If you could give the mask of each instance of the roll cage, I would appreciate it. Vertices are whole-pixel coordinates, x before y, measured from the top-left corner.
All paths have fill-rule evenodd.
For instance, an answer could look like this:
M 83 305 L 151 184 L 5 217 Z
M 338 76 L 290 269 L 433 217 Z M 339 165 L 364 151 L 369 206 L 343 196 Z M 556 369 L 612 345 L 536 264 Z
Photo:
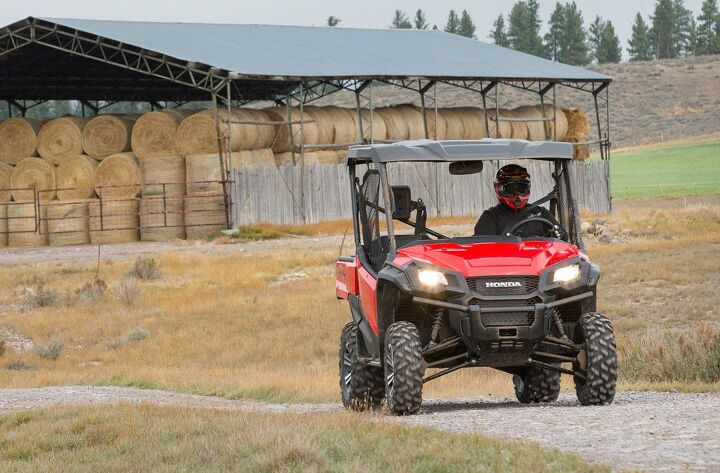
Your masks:
M 553 163 L 553 188 L 550 193 L 532 203 L 538 205 L 549 203 L 550 212 L 567 231 L 569 242 L 584 250 L 577 207 L 571 186 L 571 174 L 572 146 L 568 143 L 486 139 L 475 141 L 436 141 L 424 140 L 387 144 L 352 146 L 348 153 L 348 163 L 351 186 L 354 238 L 359 257 L 369 263 L 367 267 L 379 271 L 387 257 L 394 258 L 397 249 L 412 243 L 428 242 L 431 238 L 446 239 L 464 244 L 492 241 L 521 241 L 519 237 L 493 236 L 449 238 L 425 226 L 426 213 L 422 200 L 409 200 L 410 190 L 405 186 L 393 186 L 389 183 L 387 165 L 391 163 L 433 162 L 474 164 L 493 161 L 519 161 L 540 160 Z M 415 228 L 414 235 L 396 234 L 395 222 L 400 222 Z M 361 179 L 358 175 L 358 166 L 368 166 Z M 380 223 L 382 213 L 384 217 L 386 235 L 383 235 Z M 415 221 L 409 217 L 413 210 L 415 214 Z

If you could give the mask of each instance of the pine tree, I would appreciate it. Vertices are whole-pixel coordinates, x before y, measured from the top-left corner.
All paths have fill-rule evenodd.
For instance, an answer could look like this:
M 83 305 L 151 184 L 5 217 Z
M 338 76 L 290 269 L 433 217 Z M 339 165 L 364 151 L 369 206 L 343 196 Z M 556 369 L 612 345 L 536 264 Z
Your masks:
M 492 39 L 494 44 L 503 47 L 509 47 L 510 45 L 507 34 L 504 18 L 501 13 L 496 20 L 493 25 L 493 29 L 491 33 L 488 37 Z
M 622 50 L 619 38 L 617 35 L 612 22 L 608 21 L 604 25 L 602 41 L 601 42 L 604 53 L 604 60 L 600 63 L 619 63 L 622 58 Z
M 720 12 L 718 8 L 717 0 L 705 0 L 702 5 L 701 10 L 701 14 L 697 17 L 698 22 L 696 36 L 696 54 L 700 55 L 715 54 L 720 54 Z
M 691 11 L 684 7 L 684 0 L 673 0 L 673 10 L 675 18 L 675 30 L 673 36 L 675 39 L 674 52 L 676 57 L 683 57 L 693 55 L 695 47 L 696 25 Z
M 341 21 L 340 19 L 334 16 L 330 16 L 327 20 L 327 26 L 332 27 L 334 27 L 338 25 Z
M 627 50 L 630 57 L 630 61 L 645 61 L 650 60 L 654 57 L 652 37 L 651 36 L 651 31 L 639 12 L 636 15 L 632 28 L 632 34 L 631 38 L 628 42 L 629 46 Z
M 473 22 L 470 16 L 466 10 L 462 10 L 461 16 L 458 28 L 457 34 L 470 38 L 475 38 L 476 25 Z
M 591 24 L 588 31 L 588 40 L 592 58 L 597 64 L 612 63 L 618 63 L 621 59 L 621 49 L 619 39 L 616 34 L 614 27 L 610 21 L 604 21 L 600 16 L 596 16 L 595 20 Z
M 588 54 L 587 35 L 584 29 L 582 15 L 575 2 L 565 4 L 563 15 L 564 23 L 558 56 L 558 61 L 568 64 L 577 65 L 585 65 L 589 63 L 590 59 Z
M 565 21 L 564 15 L 565 9 L 561 3 L 556 2 L 555 8 L 551 15 L 549 22 L 549 30 L 544 37 L 546 50 L 545 57 L 552 60 L 557 61 L 559 56 L 561 38 Z
M 429 25 L 428 24 L 426 20 L 426 16 L 422 9 L 418 9 L 415 14 L 414 21 L 414 25 L 416 29 L 420 29 L 421 30 L 427 29 Z
M 404 12 L 400 10 L 396 10 L 391 26 L 392 29 L 411 29 L 412 25 L 407 16 Z
M 457 34 L 460 26 L 460 21 L 457 15 L 454 10 L 450 10 L 447 22 L 445 26 L 444 31 L 450 33 Z
M 603 44 L 602 43 L 605 26 L 605 22 L 598 14 L 588 29 L 588 41 L 592 58 L 596 63 L 600 64 L 604 62 L 604 52 L 602 49 Z
M 507 35 L 510 47 L 516 50 L 543 57 L 545 52 L 545 48 L 539 34 L 540 26 L 540 21 L 538 13 L 538 6 L 535 0 L 524 1 L 522 0 L 514 4 L 508 19 L 509 25 Z

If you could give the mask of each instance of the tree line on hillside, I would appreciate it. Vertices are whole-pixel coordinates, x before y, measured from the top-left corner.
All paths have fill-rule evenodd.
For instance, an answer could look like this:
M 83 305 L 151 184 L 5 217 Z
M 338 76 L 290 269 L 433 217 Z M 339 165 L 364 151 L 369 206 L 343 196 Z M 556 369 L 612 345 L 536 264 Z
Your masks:
M 622 58 L 622 48 L 612 22 L 597 16 L 586 28 L 582 13 L 574 1 L 557 2 L 548 20 L 546 33 L 541 36 L 542 22 L 539 13 L 538 0 L 520 0 L 515 2 L 508 14 L 498 16 L 488 37 L 497 45 L 572 65 L 619 63 Z M 717 0 L 704 0 L 699 14 L 696 18 L 682 0 L 656 0 L 653 14 L 646 20 L 639 12 L 635 15 L 627 50 L 630 61 L 638 61 L 686 57 L 694 55 L 720 54 L 720 11 Z M 476 26 L 468 12 L 464 10 L 459 14 L 454 10 L 450 10 L 443 31 L 471 38 L 476 38 Z M 426 29 L 431 28 L 424 11 L 420 9 L 411 17 L 402 10 L 396 10 L 390 25 L 393 29 Z M 330 26 L 336 26 L 341 20 L 331 15 L 326 22 Z M 435 24 L 432 29 L 440 29 Z

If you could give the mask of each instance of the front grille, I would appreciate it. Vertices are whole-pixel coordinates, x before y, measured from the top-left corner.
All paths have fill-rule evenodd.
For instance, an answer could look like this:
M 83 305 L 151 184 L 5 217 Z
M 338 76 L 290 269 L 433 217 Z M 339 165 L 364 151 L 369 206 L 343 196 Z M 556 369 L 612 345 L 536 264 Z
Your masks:
M 508 326 L 529 326 L 533 324 L 534 320 L 534 311 L 528 311 L 526 312 L 512 312 L 506 313 L 498 312 L 496 313 L 492 312 L 482 313 L 481 318 L 482 324 L 487 327 Z M 486 301 L 475 299 L 471 300 L 470 304 L 474 304 L 478 305 L 482 308 L 507 307 L 520 306 L 532 306 L 540 301 L 538 297 L 525 300 Z
M 576 322 L 580 317 L 582 310 L 581 302 L 576 302 L 558 306 L 557 310 L 563 322 Z
M 499 295 L 525 295 L 537 291 L 539 282 L 539 276 L 480 276 L 466 278 L 467 283 L 471 291 L 475 292 L 482 295 L 492 296 Z M 521 286 L 511 287 L 487 287 L 486 283 L 514 283 L 519 282 Z

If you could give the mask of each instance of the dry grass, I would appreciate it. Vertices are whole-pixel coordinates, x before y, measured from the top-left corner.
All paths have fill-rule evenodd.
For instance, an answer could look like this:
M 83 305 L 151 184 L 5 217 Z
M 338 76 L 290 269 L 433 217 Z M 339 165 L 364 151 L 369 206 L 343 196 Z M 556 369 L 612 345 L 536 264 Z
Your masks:
M 66 348 L 55 362 L 27 352 L 16 359 L 36 367 L 32 370 L 14 371 L 0 370 L 0 385 L 9 387 L 81 383 L 126 385 L 165 388 L 237 398 L 255 398 L 278 401 L 337 400 L 337 346 L 340 329 L 349 319 L 347 304 L 334 298 L 333 287 L 337 242 L 330 242 L 326 248 L 291 252 L 274 243 L 270 254 L 251 255 L 241 252 L 209 256 L 196 253 L 162 254 L 156 257 L 163 279 L 152 281 L 134 280 L 142 294 L 131 306 L 111 297 L 76 305 L 59 304 L 25 313 L 11 308 L 0 320 L 0 325 L 18 330 L 35 340 L 63 340 Z M 649 330 L 662 339 L 678 330 L 697 330 L 702 321 L 716 328 L 720 323 L 720 272 L 714 257 L 720 249 L 720 207 L 622 211 L 610 217 L 608 222 L 632 232 L 627 243 L 592 245 L 589 253 L 604 269 L 600 285 L 600 309 L 611 317 L 619 341 L 624 386 L 687 389 L 718 389 L 717 377 L 660 375 L 649 369 L 630 369 L 633 350 Z M 464 370 L 428 384 L 426 397 L 511 394 L 511 376 L 493 370 Z M 65 295 L 95 279 L 95 266 L 46 265 L 41 268 L 47 289 Z M 24 288 L 22 283 L 40 270 L 37 266 L 20 265 L 4 267 L 0 275 L 0 303 L 12 304 Z M 134 262 L 102 262 L 99 276 L 114 288 Z M 153 335 L 138 343 L 118 343 L 135 327 L 143 327 Z M 325 231 L 343 230 L 341 222 L 326 225 Z M 644 351 L 641 359 L 651 361 L 655 348 Z M 298 271 L 308 275 L 302 278 L 282 278 Z M 18 355 L 4 354 L 3 365 Z
M 535 444 L 489 439 L 476 435 L 451 434 L 418 428 L 408 428 L 388 423 L 372 423 L 353 415 L 280 415 L 154 407 L 104 406 L 89 408 L 64 408 L 0 416 L 0 435 L 3 439 L 0 455 L 4 471 L 14 472 L 51 471 L 202 471 L 273 472 L 282 471 L 305 472 L 409 472 L 480 471 L 499 472 L 610 471 L 606 467 L 591 466 L 577 456 L 546 450 Z

